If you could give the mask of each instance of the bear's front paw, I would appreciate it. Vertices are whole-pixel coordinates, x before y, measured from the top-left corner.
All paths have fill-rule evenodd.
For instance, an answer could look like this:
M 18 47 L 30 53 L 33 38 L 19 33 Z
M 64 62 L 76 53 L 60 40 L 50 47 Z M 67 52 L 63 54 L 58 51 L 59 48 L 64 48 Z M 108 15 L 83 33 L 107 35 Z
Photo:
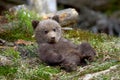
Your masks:
M 65 64 L 62 64 L 61 67 L 63 69 L 67 71 L 67 72 L 76 71 L 77 69 L 77 65 L 73 63 L 69 63 Z

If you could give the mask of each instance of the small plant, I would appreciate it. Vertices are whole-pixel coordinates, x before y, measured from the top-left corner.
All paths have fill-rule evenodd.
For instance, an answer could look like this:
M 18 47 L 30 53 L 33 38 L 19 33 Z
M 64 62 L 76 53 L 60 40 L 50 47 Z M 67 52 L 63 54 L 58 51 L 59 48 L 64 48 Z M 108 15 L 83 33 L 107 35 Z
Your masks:
M 27 10 L 20 10 L 19 12 L 18 10 L 17 16 L 16 16 L 18 21 L 19 21 L 18 25 L 21 29 L 22 30 L 27 34 L 28 32 L 28 35 L 33 33 L 33 30 L 31 25 L 31 21 L 35 19 L 39 19 L 36 15 L 35 17 L 36 14 Z
M 9 41 L 13 41 L 19 39 L 32 40 L 33 38 L 32 37 L 33 33 L 33 29 L 31 23 L 31 21 L 35 19 L 35 20 L 39 19 L 37 20 L 41 20 L 41 18 L 37 16 L 38 15 L 33 12 L 26 10 L 21 10 L 19 11 L 18 11 L 16 15 L 14 15 L 10 13 L 6 12 L 5 16 L 7 19 L 9 23 L 8 24 L 10 23 L 12 25 L 7 25 L 6 28 L 10 28 L 11 26 L 11 29 L 5 29 L 8 31 L 3 32 L 5 33 L 0 34 L 2 39 L 8 40 Z
M 19 59 L 20 57 L 20 53 L 12 48 L 10 48 L 2 52 L 3 55 L 11 58 L 12 59 Z
M 13 78 L 14 74 L 17 73 L 17 67 L 13 66 L 15 67 L 11 66 L 0 66 L 0 76 L 5 76 L 9 78 L 9 79 L 12 78 Z
M 51 79 L 53 76 L 54 75 L 58 73 L 59 71 L 60 73 L 60 70 L 55 68 L 54 68 L 47 66 L 41 65 L 37 68 L 39 69 L 37 69 L 33 72 L 34 74 L 33 73 L 34 77 L 33 78 L 32 76 L 33 80 L 45 79 L 43 80 L 51 80 Z M 35 76 L 36 76 L 36 77 L 35 78 Z

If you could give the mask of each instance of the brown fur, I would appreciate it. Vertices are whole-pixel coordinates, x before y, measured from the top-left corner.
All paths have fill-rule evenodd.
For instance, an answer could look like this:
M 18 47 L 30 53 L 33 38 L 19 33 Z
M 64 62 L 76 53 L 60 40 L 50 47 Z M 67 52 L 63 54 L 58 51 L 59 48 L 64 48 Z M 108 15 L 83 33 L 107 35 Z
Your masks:
M 71 71 L 76 70 L 77 66 L 77 65 L 81 65 L 86 64 L 85 59 L 90 60 L 88 61 L 92 61 L 94 58 L 96 54 L 94 49 L 91 47 L 89 43 L 86 43 L 86 42 L 79 45 L 76 45 L 72 43 L 68 40 L 67 40 L 62 37 L 61 28 L 61 27 L 56 21 L 52 20 L 48 19 L 50 20 L 45 20 L 38 22 L 40 21 L 33 21 L 32 24 L 35 31 L 35 36 L 38 44 L 39 50 L 39 51 L 38 55 L 41 60 L 46 63 L 50 65 L 60 65 L 61 67 L 62 68 L 66 70 L 67 71 Z

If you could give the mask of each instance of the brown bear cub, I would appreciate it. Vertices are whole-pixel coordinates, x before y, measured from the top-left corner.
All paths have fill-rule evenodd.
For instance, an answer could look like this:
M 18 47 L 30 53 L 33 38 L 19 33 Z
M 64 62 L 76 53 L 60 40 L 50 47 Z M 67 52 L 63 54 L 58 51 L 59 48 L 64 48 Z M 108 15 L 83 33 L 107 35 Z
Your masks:
M 72 43 L 68 40 L 62 37 L 61 27 L 58 22 L 54 21 L 56 20 L 49 19 L 47 20 L 38 21 L 36 20 L 37 21 L 32 21 L 32 25 L 34 29 L 35 33 L 35 37 L 38 44 L 39 51 L 38 55 L 41 60 L 46 63 L 50 65 L 60 65 L 61 67 L 62 68 L 66 70 L 67 71 L 72 71 L 77 69 L 77 65 L 81 65 L 86 64 L 86 61 L 84 60 L 92 61 L 94 58 L 96 54 L 95 50 L 91 47 L 89 43 L 85 42 L 79 45 L 76 45 Z

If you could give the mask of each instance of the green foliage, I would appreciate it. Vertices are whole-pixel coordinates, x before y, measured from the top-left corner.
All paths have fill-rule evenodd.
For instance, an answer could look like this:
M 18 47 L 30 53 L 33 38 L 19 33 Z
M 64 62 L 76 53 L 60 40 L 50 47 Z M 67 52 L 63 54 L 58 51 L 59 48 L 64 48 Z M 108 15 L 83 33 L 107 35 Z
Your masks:
M 10 49 L 7 49 L 1 53 L 5 56 L 7 56 L 15 60 L 20 58 L 20 53 L 12 48 L 8 48 Z
M 5 76 L 7 80 L 13 80 L 13 77 L 14 79 L 16 72 L 17 74 L 18 64 L 18 60 L 20 57 L 19 53 L 20 55 L 20 53 L 12 48 L 8 48 L 10 49 L 7 49 L 1 52 L 1 55 L 3 55 L 10 59 L 12 61 L 8 63 L 12 65 L 8 65 L 0 66 L 0 76 Z
M 66 31 L 64 37 L 69 39 L 78 44 L 79 42 L 83 41 L 87 41 L 94 45 L 96 45 L 100 42 L 102 42 L 109 41 L 113 39 L 111 36 L 108 36 L 104 34 L 94 34 L 90 32 L 78 29 L 79 30 Z
M 59 72 L 59 69 L 54 68 L 47 66 L 41 65 L 37 68 L 39 69 L 37 69 L 33 72 L 33 76 L 32 77 L 31 76 L 32 80 L 37 80 L 42 79 L 47 80 L 51 80 L 52 76 Z
M 36 67 L 34 68 L 27 68 L 29 67 L 22 68 L 22 67 L 18 69 L 18 72 L 16 74 L 16 78 L 20 79 L 31 80 L 51 80 L 54 75 L 60 72 L 60 70 L 56 68 L 51 67 L 43 65 L 44 64 L 41 64 Z M 24 65 L 24 64 L 23 63 L 23 65 Z
M 17 18 L 19 21 L 18 25 L 22 31 L 26 33 L 26 34 L 30 34 L 28 33 L 32 34 L 33 32 L 32 26 L 31 25 L 31 21 L 35 19 L 38 19 L 36 15 L 35 17 L 36 14 L 32 12 L 25 10 L 27 11 L 23 10 L 19 10 L 21 11 L 18 11 Z
M 13 80 L 14 76 L 17 72 L 17 67 L 9 66 L 0 66 L 0 76 L 5 76 L 7 80 Z M 1 78 L 1 80 L 2 80 L 2 79 Z
M 16 15 L 14 13 L 14 15 L 11 13 L 6 12 L 5 15 L 9 23 L 10 21 L 11 25 L 7 25 L 7 28 L 9 28 L 9 26 L 13 28 L 11 29 L 6 29 L 7 31 L 3 32 L 5 33 L 0 34 L 2 39 L 5 39 L 9 41 L 13 41 L 18 39 L 33 40 L 32 36 L 33 34 L 33 30 L 31 22 L 33 20 L 41 20 L 41 18 L 37 16 L 38 15 L 33 12 L 26 10 L 21 10 L 19 11 L 18 11 Z

